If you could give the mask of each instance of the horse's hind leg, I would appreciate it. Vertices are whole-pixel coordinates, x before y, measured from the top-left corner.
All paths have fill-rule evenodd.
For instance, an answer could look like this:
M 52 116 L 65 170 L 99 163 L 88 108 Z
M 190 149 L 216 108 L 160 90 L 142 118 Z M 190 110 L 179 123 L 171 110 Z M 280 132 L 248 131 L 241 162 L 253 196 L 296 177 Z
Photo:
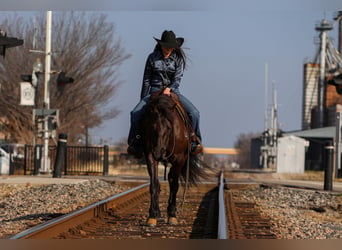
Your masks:
M 177 224 L 176 213 L 176 200 L 177 194 L 179 187 L 178 176 L 175 170 L 174 171 L 174 167 L 172 167 L 168 175 L 168 179 L 170 192 L 169 197 L 167 210 L 168 216 L 168 223 L 173 225 Z
M 158 162 L 153 162 L 149 164 L 148 165 L 148 169 L 150 177 L 150 195 L 151 201 L 150 199 L 149 217 L 147 221 L 147 225 L 150 226 L 156 226 L 157 222 L 157 218 L 161 217 L 160 216 L 159 200 L 160 188 L 160 184 L 158 178 Z

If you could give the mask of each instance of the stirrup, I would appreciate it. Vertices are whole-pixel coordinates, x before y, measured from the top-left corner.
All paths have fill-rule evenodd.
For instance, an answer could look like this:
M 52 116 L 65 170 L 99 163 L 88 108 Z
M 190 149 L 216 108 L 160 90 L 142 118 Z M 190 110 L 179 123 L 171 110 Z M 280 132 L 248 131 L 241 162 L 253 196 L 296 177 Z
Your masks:
M 192 142 L 191 145 L 191 154 L 195 155 L 203 152 L 203 148 L 201 144 L 199 143 L 197 144 L 196 142 Z

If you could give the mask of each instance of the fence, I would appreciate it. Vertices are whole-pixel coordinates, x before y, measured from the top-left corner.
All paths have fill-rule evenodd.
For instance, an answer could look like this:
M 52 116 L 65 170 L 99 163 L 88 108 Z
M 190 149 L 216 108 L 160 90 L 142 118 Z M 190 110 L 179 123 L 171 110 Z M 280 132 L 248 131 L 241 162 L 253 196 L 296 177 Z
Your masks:
M 62 174 L 67 175 L 108 175 L 108 163 L 109 159 L 108 154 L 108 146 L 106 145 L 104 146 L 67 146 L 67 147 Z M 24 154 L 24 158 L 21 163 L 13 161 L 11 163 L 11 174 L 35 175 L 39 174 L 39 169 L 42 163 L 42 145 L 37 145 L 34 147 L 31 145 L 25 145 Z M 50 162 L 51 169 L 53 169 L 55 164 L 57 147 L 55 146 L 50 146 L 48 154 Z

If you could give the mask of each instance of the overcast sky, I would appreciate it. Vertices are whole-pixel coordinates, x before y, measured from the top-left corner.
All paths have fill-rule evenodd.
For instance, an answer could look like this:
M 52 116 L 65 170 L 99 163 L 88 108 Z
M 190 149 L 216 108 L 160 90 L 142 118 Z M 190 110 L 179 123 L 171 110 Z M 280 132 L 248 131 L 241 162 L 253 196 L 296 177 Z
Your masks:
M 286 131 L 297 130 L 301 128 L 303 64 L 314 57 L 318 46 L 313 42 L 318 36 L 314 26 L 324 18 L 331 21 L 337 11 L 342 10 L 342 1 L 334 0 L 296 0 L 281 1 L 261 0 L 247 0 L 231 1 L 227 0 L 159 1 L 155 0 L 147 1 L 111 1 L 107 0 L 87 1 L 46 1 L 42 7 L 37 0 L 30 5 L 13 5 L 13 0 L 6 3 L 4 10 L 77 10 L 104 11 L 108 16 L 108 21 L 115 23 L 116 28 L 115 39 L 120 38 L 124 47 L 132 56 L 124 62 L 120 70 L 119 77 L 124 83 L 112 102 L 121 110 L 121 114 L 116 118 L 103 124 L 100 128 L 91 130 L 90 133 L 97 142 L 99 138 L 110 139 L 113 144 L 127 137 L 129 126 L 129 113 L 139 100 L 143 70 L 146 58 L 156 45 L 153 37 L 159 37 L 165 29 L 174 31 L 176 35 L 185 39 L 184 45 L 185 51 L 191 60 L 181 83 L 181 92 L 191 100 L 199 110 L 201 115 L 200 124 L 204 145 L 210 147 L 233 147 L 237 137 L 240 133 L 259 132 L 264 131 L 265 95 L 265 65 L 268 64 L 268 91 L 267 106 L 269 111 L 271 103 L 272 82 L 274 82 L 278 97 L 278 118 L 281 128 Z M 337 22 L 330 34 L 337 48 Z M 86 4 L 75 4 L 81 2 Z

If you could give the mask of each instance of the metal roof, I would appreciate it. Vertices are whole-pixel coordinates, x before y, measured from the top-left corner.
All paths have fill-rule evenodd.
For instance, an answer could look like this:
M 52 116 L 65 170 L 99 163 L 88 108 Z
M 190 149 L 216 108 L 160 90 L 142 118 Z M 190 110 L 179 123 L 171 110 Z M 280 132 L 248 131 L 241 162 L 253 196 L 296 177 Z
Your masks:
M 331 139 L 335 138 L 336 132 L 336 127 L 334 126 L 330 126 L 332 127 L 326 127 L 313 129 L 300 131 L 284 132 L 284 135 L 294 135 L 299 137 L 308 138 L 331 138 Z

